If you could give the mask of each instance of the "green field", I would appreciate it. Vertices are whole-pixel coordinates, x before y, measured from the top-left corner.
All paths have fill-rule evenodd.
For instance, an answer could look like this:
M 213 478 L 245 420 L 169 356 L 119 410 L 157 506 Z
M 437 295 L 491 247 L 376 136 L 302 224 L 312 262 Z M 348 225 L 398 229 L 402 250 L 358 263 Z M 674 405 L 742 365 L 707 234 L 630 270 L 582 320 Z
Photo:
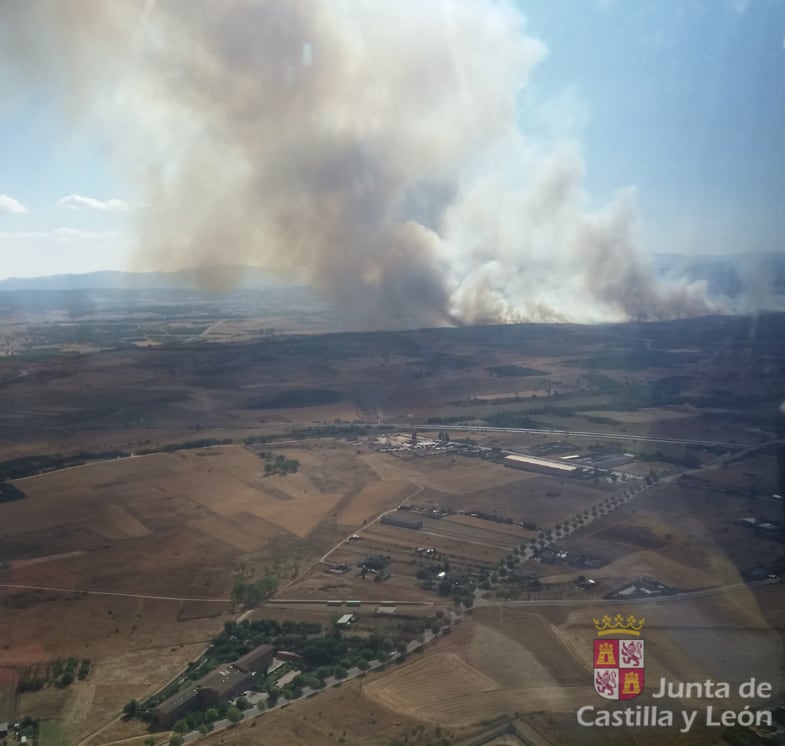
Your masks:
M 58 721 L 52 720 L 47 720 L 39 722 L 39 746 L 68 746 L 68 741 L 66 737 L 65 732 L 62 726 Z

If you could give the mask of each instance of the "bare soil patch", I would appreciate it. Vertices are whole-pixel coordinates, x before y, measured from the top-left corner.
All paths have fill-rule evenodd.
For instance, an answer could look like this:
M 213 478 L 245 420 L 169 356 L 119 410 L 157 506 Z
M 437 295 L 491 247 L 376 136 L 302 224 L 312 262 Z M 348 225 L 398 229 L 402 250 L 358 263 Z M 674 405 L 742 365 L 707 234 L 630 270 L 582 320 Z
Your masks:
M 480 629 L 485 628 L 501 636 L 501 639 L 488 636 L 495 645 L 502 640 L 508 639 L 523 650 L 522 656 L 533 658 L 533 668 L 519 671 L 510 671 L 509 675 L 531 687 L 557 685 L 567 687 L 584 685 L 584 667 L 577 661 L 571 648 L 565 646 L 563 640 L 556 627 L 540 614 L 526 609 L 511 607 L 478 607 L 472 611 L 472 618 Z M 538 674 L 541 670 L 547 672 L 541 680 Z
M 363 541 L 373 545 L 392 545 L 401 549 L 410 551 L 420 547 L 432 547 L 441 553 L 454 557 L 463 557 L 467 559 L 488 562 L 496 562 L 507 554 L 506 548 L 495 546 L 490 546 L 482 542 L 472 542 L 467 539 L 460 539 L 448 537 L 431 532 L 418 531 L 390 526 L 375 524 L 371 528 L 363 532 Z
M 189 521 L 186 525 L 190 528 L 200 531 L 210 537 L 221 541 L 243 552 L 250 552 L 259 546 L 259 539 L 217 517 L 210 517 Z
M 140 521 L 120 506 L 116 504 L 108 504 L 97 516 L 92 529 L 105 538 L 110 539 L 136 538 L 150 534 L 150 530 Z
M 536 535 L 536 532 L 529 531 L 517 525 L 485 520 L 472 517 L 468 515 L 453 514 L 442 520 L 448 522 L 457 523 L 487 531 L 491 531 L 496 533 L 509 535 L 513 540 L 517 539 L 520 541 Z
M 393 480 L 370 482 L 363 487 L 338 514 L 337 521 L 340 526 L 357 527 L 370 520 L 384 510 L 397 504 L 401 498 L 411 491 L 411 483 L 404 480 L 393 479 Z

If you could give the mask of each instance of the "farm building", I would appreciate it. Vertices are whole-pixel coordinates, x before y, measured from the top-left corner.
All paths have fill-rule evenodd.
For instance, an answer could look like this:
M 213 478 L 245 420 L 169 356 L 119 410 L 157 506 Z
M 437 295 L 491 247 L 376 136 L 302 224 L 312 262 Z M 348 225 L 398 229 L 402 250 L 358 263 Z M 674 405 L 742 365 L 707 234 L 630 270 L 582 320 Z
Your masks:
M 163 727 L 169 727 L 193 710 L 217 704 L 230 698 L 246 689 L 252 678 L 252 674 L 242 671 L 230 664 L 226 664 L 214 670 L 195 682 L 189 689 L 181 691 L 160 703 L 152 712 L 153 720 Z
M 275 655 L 274 646 L 267 644 L 263 644 L 250 651 L 234 662 L 220 666 L 193 683 L 191 687 L 175 694 L 162 702 L 152 710 L 153 720 L 163 727 L 169 727 L 189 712 L 195 709 L 217 704 L 233 697 L 247 688 L 256 673 L 267 671 Z
M 152 714 L 153 720 L 162 727 L 169 727 L 179 720 L 189 712 L 199 706 L 199 696 L 195 688 L 190 688 L 175 694 L 162 702 L 153 709 Z
M 276 658 L 280 660 L 296 664 L 302 664 L 302 657 L 298 654 L 294 652 L 288 651 L 278 651 Z
M 200 705 L 204 706 L 215 705 L 227 700 L 247 689 L 254 674 L 241 670 L 234 665 L 229 664 L 216 669 L 197 682 L 196 687 Z
M 504 457 L 503 462 L 505 466 L 518 469 L 556 476 L 569 477 L 579 476 L 584 470 L 580 467 L 573 464 L 548 460 L 537 457 L 512 454 Z
M 394 514 L 384 515 L 381 519 L 381 523 L 383 524 L 410 529 L 420 529 L 423 525 L 423 521 L 414 517 L 411 517 L 398 513 Z
M 354 621 L 356 620 L 356 616 L 353 614 L 344 614 L 336 621 L 336 626 L 341 627 L 347 628 L 351 626 Z
M 269 667 L 275 655 L 275 649 L 272 645 L 264 644 L 257 647 L 241 657 L 234 662 L 235 667 L 244 672 L 248 672 L 253 673 L 266 671 Z

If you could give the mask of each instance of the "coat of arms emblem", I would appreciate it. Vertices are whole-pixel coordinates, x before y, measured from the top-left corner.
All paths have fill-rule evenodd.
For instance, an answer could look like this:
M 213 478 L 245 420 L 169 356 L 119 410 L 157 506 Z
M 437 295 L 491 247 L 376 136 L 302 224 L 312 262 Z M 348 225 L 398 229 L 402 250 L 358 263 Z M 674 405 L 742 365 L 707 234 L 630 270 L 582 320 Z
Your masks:
M 639 637 L 645 619 L 636 620 L 632 614 L 625 619 L 618 613 L 613 619 L 607 615 L 600 620 L 593 619 L 598 635 L 593 642 L 593 681 L 595 690 L 601 697 L 611 700 L 626 700 L 636 698 L 644 689 L 644 641 L 640 639 L 617 639 L 622 636 Z M 610 634 L 617 637 L 610 640 Z

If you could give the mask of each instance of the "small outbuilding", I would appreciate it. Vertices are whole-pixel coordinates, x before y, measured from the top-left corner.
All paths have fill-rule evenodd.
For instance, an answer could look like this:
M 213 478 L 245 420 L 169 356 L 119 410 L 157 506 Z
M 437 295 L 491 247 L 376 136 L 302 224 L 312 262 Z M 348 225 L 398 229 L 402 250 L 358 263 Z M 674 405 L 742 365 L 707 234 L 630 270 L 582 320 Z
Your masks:
M 350 627 L 356 620 L 356 616 L 353 614 L 345 614 L 340 617 L 336 623 L 336 626 L 346 628 Z
M 399 513 L 384 515 L 381 519 L 381 523 L 387 525 L 403 528 L 416 530 L 422 528 L 424 522 L 420 519 L 415 517 L 410 517 L 404 514 Z

